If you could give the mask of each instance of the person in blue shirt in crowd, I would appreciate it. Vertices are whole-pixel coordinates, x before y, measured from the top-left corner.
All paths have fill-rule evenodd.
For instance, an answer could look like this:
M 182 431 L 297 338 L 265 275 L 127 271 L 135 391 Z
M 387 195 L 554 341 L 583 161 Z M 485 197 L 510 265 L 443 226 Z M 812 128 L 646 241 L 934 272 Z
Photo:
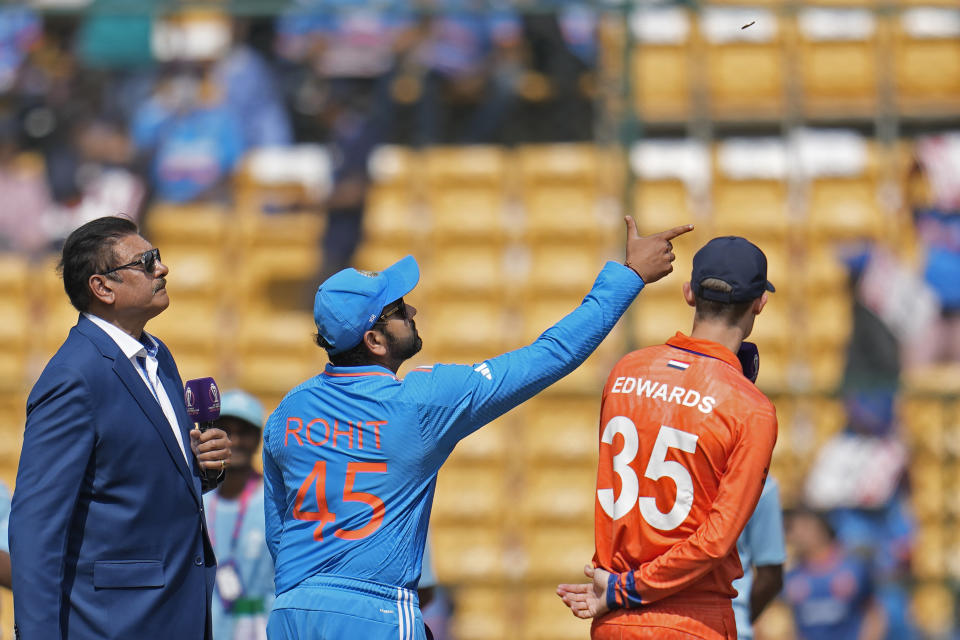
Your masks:
M 403 379 L 396 376 L 400 366 L 423 346 L 414 321 L 417 310 L 403 301 L 420 279 L 416 260 L 410 255 L 380 273 L 344 269 L 323 282 L 316 293 L 314 308 L 318 344 L 325 349 L 331 362 L 322 373 L 293 388 L 269 417 L 264 432 L 263 457 L 267 543 L 275 561 L 276 598 L 267 624 L 270 639 L 425 639 L 426 633 L 416 594 L 437 474 L 457 442 L 571 372 L 599 345 L 643 287 L 672 271 L 672 239 L 692 229 L 691 224 L 645 238 L 638 235 L 632 218 L 627 217 L 628 234 L 625 264 L 607 263 L 581 305 L 528 346 L 474 365 L 438 365 L 416 369 Z
M 427 146 L 450 141 L 450 137 L 444 135 L 445 110 L 451 102 L 472 104 L 472 110 L 452 140 L 464 144 L 492 143 L 505 117 L 516 101 L 516 87 L 523 71 L 520 62 L 523 31 L 520 18 L 511 5 L 501 2 L 478 2 L 474 0 L 448 0 L 444 2 L 431 2 L 428 6 L 436 12 L 430 16 L 425 35 L 413 53 L 413 58 L 422 71 L 422 88 L 417 117 L 416 143 Z
M 886 634 L 886 615 L 875 598 L 873 581 L 868 564 L 857 556 L 846 551 L 836 540 L 834 531 L 823 513 L 802 506 L 788 516 L 787 536 L 796 556 L 796 565 L 788 572 L 785 582 L 785 596 L 793 611 L 798 640 L 881 640 Z
M 783 584 L 783 567 L 786 557 L 782 512 L 779 495 L 779 488 L 775 478 L 769 475 L 753 514 L 737 541 L 737 548 L 745 575 L 732 584 L 739 594 L 733 601 L 738 640 L 750 640 L 754 637 L 752 625 L 766 607 L 779 593 Z
M 156 94 L 135 112 L 131 128 L 131 139 L 137 154 L 149 164 L 150 179 L 160 200 L 179 203 L 208 199 L 226 199 L 230 175 L 244 154 L 244 134 L 239 120 L 231 106 L 214 94 L 214 85 L 208 76 L 209 66 L 201 63 L 178 63 L 168 68 Z
M 232 446 L 231 467 L 218 491 L 208 493 L 204 497 L 208 529 L 218 561 L 217 576 L 212 606 L 213 637 L 219 640 L 259 640 L 266 637 L 266 615 L 274 598 L 273 561 L 267 548 L 265 537 L 263 479 L 251 465 L 261 440 L 264 410 L 260 402 L 250 394 L 237 389 L 222 394 L 220 416 L 215 424 L 229 435 Z

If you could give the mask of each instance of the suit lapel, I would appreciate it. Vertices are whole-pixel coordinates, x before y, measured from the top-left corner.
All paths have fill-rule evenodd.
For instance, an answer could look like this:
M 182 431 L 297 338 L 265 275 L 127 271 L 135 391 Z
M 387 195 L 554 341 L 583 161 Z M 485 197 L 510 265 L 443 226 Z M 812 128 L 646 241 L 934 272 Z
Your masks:
M 132 363 L 120 353 L 120 357 L 115 358 L 114 369 L 135 400 L 149 419 L 150 424 L 155 428 L 173 462 L 190 487 L 195 500 L 199 500 L 193 477 L 169 423 L 159 404 L 147 388 L 143 380 L 134 368 Z M 169 398 L 177 396 L 170 396 L 170 388 L 165 384 Z M 185 447 L 190 446 L 188 437 L 184 442 Z M 178 403 L 172 402 L 175 407 Z
M 190 464 L 191 479 L 193 488 L 198 500 L 202 494 L 202 490 L 197 468 L 198 464 L 192 453 L 189 433 L 194 424 L 186 412 L 185 403 L 178 400 L 183 398 L 183 389 L 175 378 L 171 376 L 163 364 L 163 359 L 159 359 L 158 376 L 168 396 L 177 418 L 181 436 Z

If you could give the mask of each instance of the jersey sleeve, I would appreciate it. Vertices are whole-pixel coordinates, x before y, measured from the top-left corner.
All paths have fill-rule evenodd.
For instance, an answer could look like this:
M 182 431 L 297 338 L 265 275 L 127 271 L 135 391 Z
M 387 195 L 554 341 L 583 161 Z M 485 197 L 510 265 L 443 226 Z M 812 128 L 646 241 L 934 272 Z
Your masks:
M 748 536 L 746 542 L 750 549 L 751 557 L 751 563 L 755 566 L 761 566 L 782 565 L 786 559 L 782 511 L 779 496 L 779 489 L 775 480 L 771 476 L 767 481 L 753 514 L 744 533 Z
M 752 514 L 762 491 L 777 433 L 777 421 L 771 404 L 746 417 L 739 429 L 739 435 L 727 463 L 727 469 L 720 481 L 718 493 L 706 518 L 688 538 L 674 545 L 664 553 L 652 560 L 643 564 L 635 571 L 611 575 L 608 581 L 607 599 L 611 608 L 634 607 L 653 602 L 677 593 L 702 578 L 729 554 Z
M 572 371 L 588 357 L 610 331 L 643 287 L 643 281 L 631 269 L 611 261 L 601 271 L 593 287 L 580 306 L 546 331 L 530 345 L 472 366 L 458 365 L 437 365 L 412 371 L 405 380 L 414 401 L 418 404 L 421 426 L 425 440 L 439 444 L 439 454 L 445 457 L 462 438 L 525 401 Z

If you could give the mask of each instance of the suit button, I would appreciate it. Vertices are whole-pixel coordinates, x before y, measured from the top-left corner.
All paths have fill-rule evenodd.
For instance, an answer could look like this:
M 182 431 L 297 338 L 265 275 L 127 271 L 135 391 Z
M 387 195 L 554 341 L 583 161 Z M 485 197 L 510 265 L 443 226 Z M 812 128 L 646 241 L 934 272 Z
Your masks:
M 200 566 L 203 564 L 203 560 L 201 556 L 199 556 L 199 555 L 195 557 L 194 562 L 196 566 Z

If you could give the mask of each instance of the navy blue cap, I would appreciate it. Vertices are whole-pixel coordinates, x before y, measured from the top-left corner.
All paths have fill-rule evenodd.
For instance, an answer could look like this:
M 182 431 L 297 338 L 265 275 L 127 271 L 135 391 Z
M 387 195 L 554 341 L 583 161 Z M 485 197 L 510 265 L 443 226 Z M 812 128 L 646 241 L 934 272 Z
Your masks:
M 725 236 L 712 239 L 694 255 L 691 279 L 691 286 L 696 296 L 709 300 L 720 302 L 744 302 L 760 298 L 766 290 L 772 292 L 776 289 L 767 279 L 767 261 L 763 252 L 755 245 L 744 238 L 736 236 Z M 720 280 L 733 287 L 730 293 L 701 288 L 701 282 L 711 278 Z
M 347 268 L 333 275 L 319 286 L 314 303 L 314 319 L 319 334 L 330 346 L 327 353 L 336 354 L 351 349 L 360 343 L 364 335 L 377 321 L 383 309 L 387 304 L 408 294 L 418 283 L 420 275 L 416 260 L 411 256 L 407 256 L 381 272 L 360 271 L 353 268 Z

